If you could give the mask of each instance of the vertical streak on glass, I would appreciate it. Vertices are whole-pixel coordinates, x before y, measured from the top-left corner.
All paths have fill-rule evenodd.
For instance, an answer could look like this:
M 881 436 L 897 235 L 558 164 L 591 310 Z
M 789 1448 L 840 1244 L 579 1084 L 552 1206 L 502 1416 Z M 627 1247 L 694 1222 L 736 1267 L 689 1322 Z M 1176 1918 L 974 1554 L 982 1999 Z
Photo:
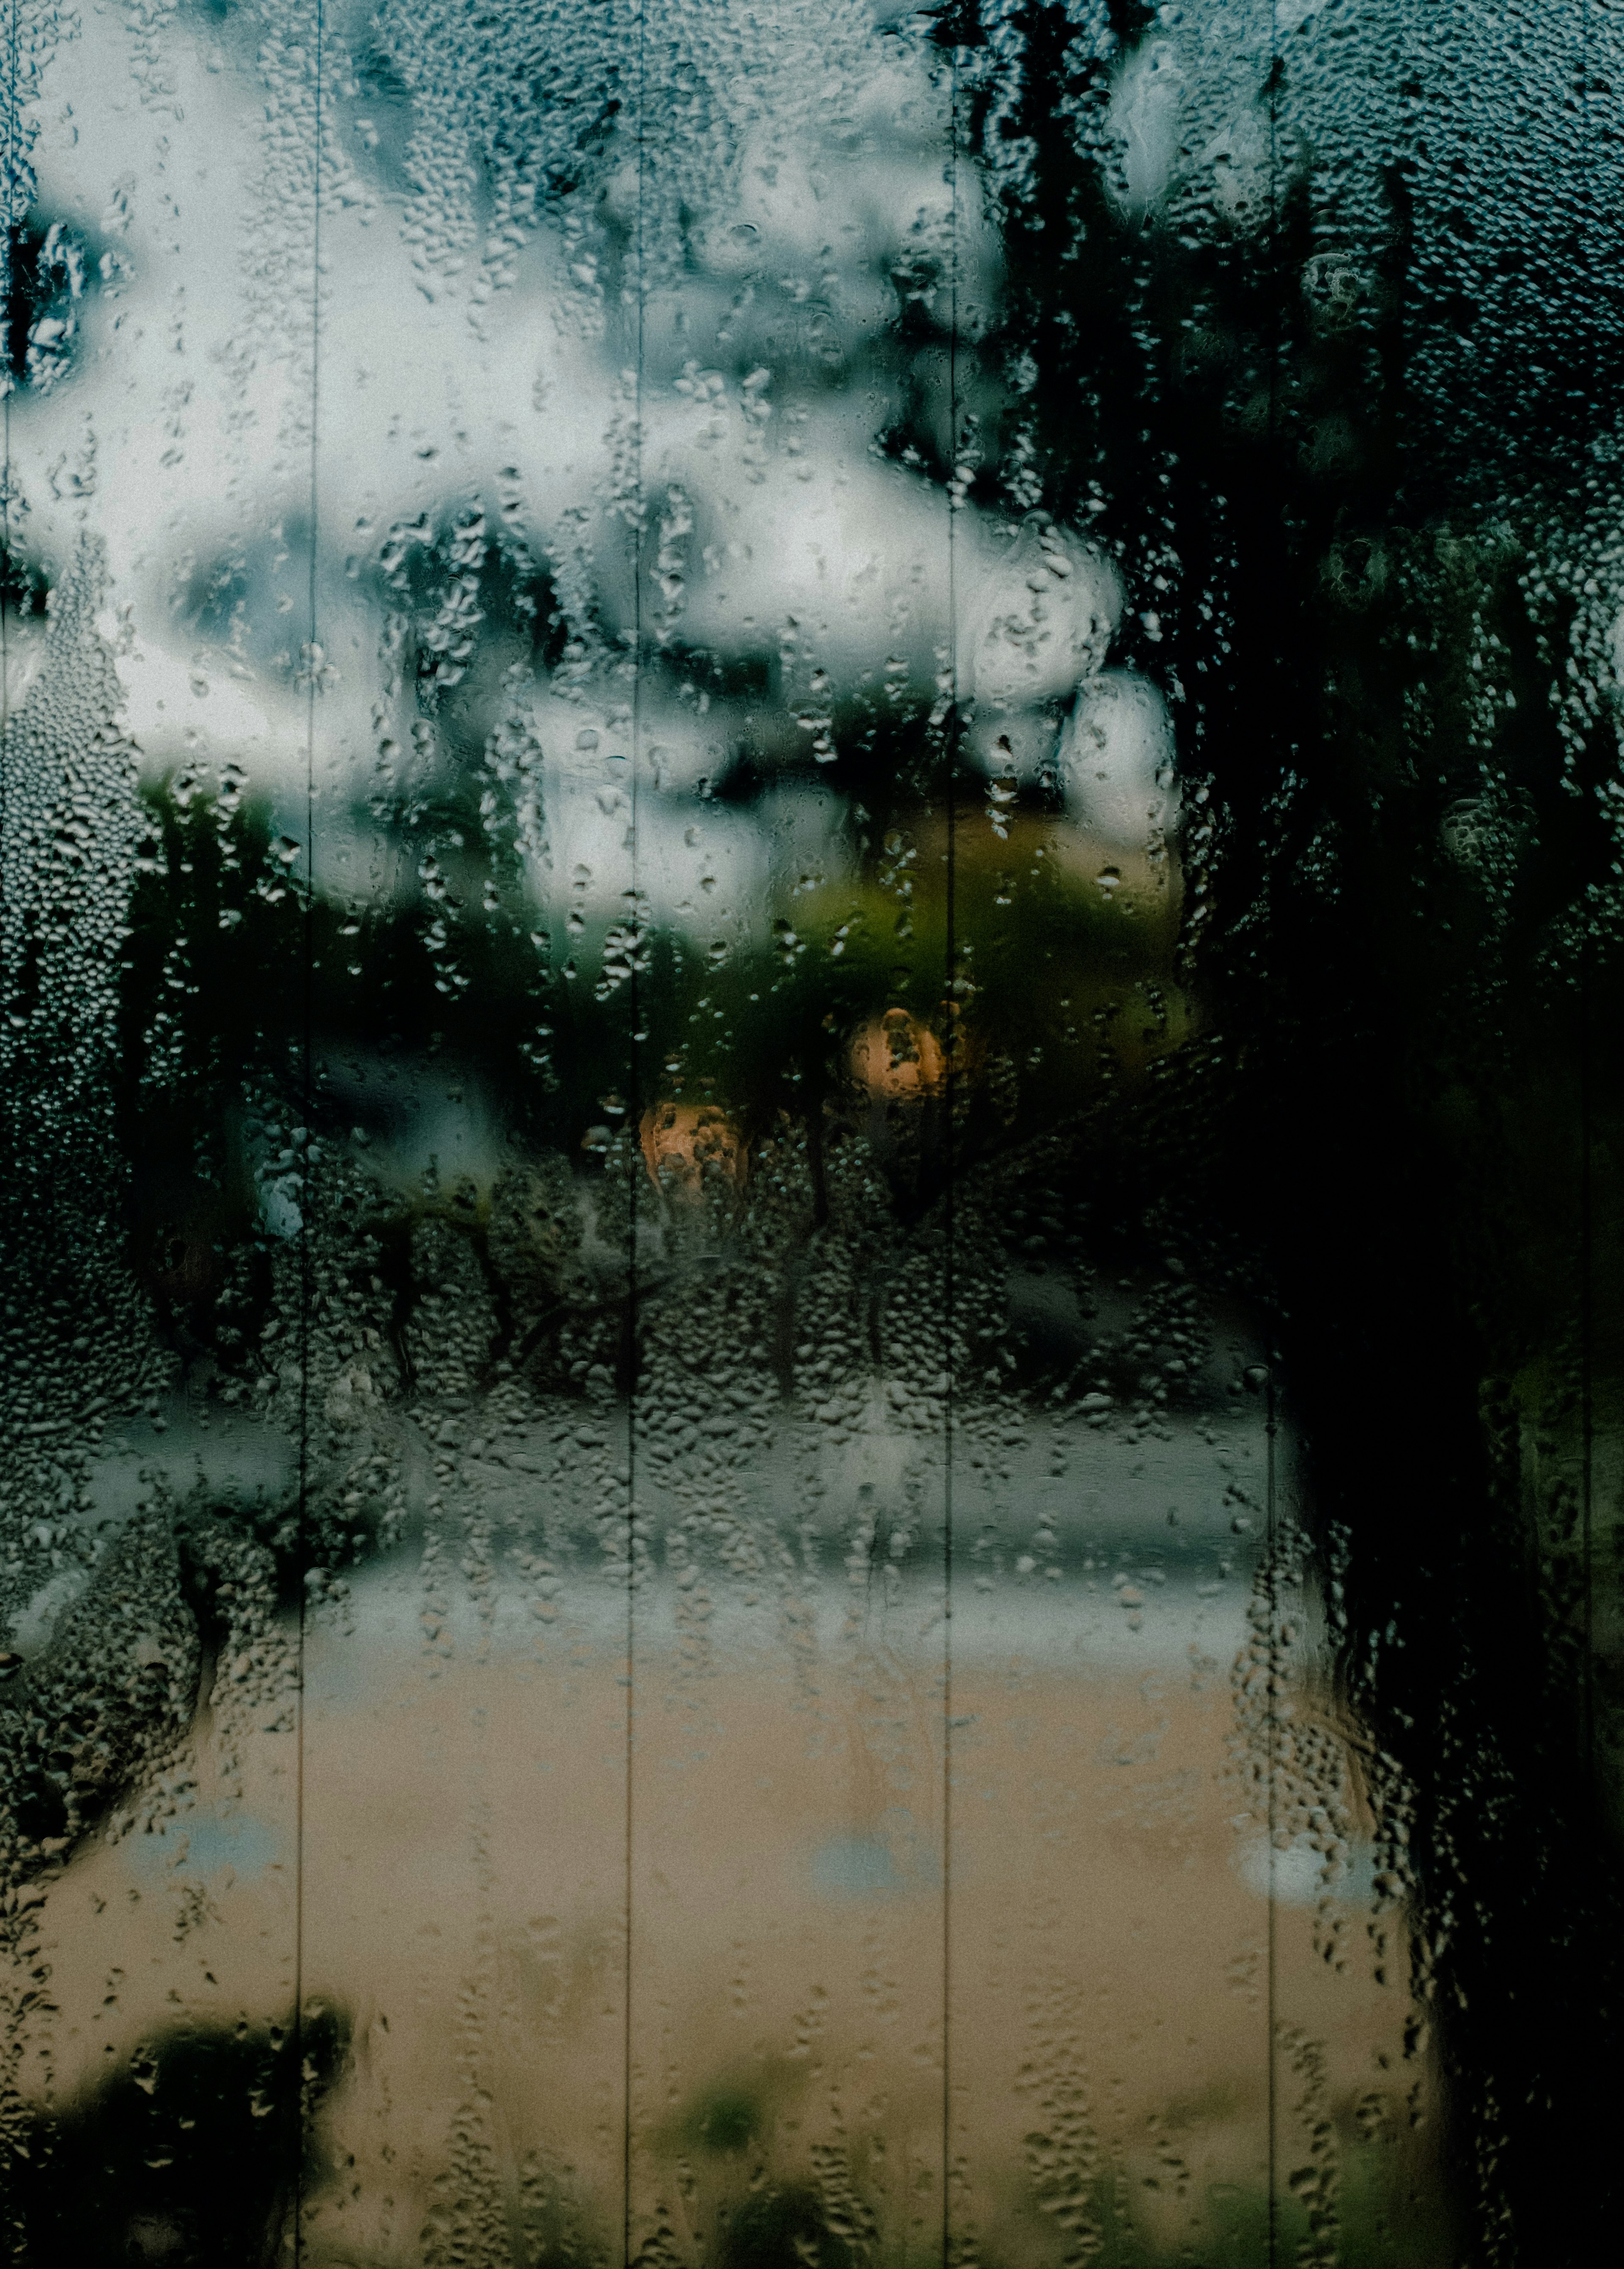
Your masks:
M 1272 1361 L 1266 1389 L 1266 1600 L 1268 1621 L 1266 1707 L 1266 1711 L 1267 1856 L 1266 1984 L 1267 2029 L 1267 2118 L 1266 2154 L 1267 2258 L 1270 2269 L 1275 2269 L 1277 2256 L 1277 2125 L 1278 2054 L 1277 1974 L 1278 1970 L 1277 1834 L 1278 1704 L 1281 1673 L 1276 1480 L 1276 1391 Z
M 949 270 L 948 529 L 948 688 L 946 790 L 947 864 L 945 922 L 946 1002 L 944 1082 L 945 1129 L 944 1383 L 943 1621 L 941 2249 L 943 2269 L 951 2258 L 953 1763 L 953 1650 L 955 1355 L 955 1173 L 954 1134 L 957 1064 L 956 934 L 956 772 L 959 724 L 956 533 L 958 428 L 957 381 L 959 221 L 958 137 L 959 50 L 956 42 L 949 59 L 949 180 L 951 203 Z
M 639 1364 L 638 1215 L 642 1111 L 639 1075 L 639 794 L 643 654 L 641 557 L 644 510 L 643 414 L 646 289 L 645 270 L 646 127 L 646 0 L 637 0 L 637 208 L 633 285 L 636 294 L 636 348 L 633 402 L 634 500 L 630 534 L 632 576 L 632 657 L 631 754 L 630 965 L 627 1126 L 632 1138 L 628 1156 L 626 1377 L 627 1413 L 626 1460 L 624 1961 L 623 1997 L 623 2263 L 629 2269 L 632 2256 L 633 2100 L 632 2078 L 633 1843 L 637 1546 L 637 1415 Z
M 4 423 L 4 478 L 0 487 L 0 850 L 4 850 L 9 812 L 9 594 L 11 483 L 11 375 L 7 339 L 7 366 L 0 372 L 0 415 Z M 7 30 L 4 164 L 4 245 L 0 247 L 0 301 L 9 312 L 11 303 L 13 211 L 20 137 L 20 102 L 18 85 L 18 0 L 10 0 Z M 4 912 L 4 866 L 0 861 L 0 912 Z
M 1580 939 L 1579 1003 L 1579 1201 L 1582 1640 L 1583 1644 L 1581 1725 L 1586 1784 L 1595 1793 L 1592 1551 L 1593 1385 L 1592 1204 L 1591 1012 L 1592 943 L 1588 910 Z
M 1266 2180 L 1267 2258 L 1269 2269 L 1277 2269 L 1277 2149 L 1279 2064 L 1277 1844 L 1278 1703 L 1281 1681 L 1278 1543 L 1276 1506 L 1276 1391 L 1272 1350 L 1266 1388 L 1266 1598 L 1268 1620 L 1266 1725 L 1267 1786 L 1266 2053 Z M 1278 108 L 1280 64 L 1278 0 L 1272 0 L 1268 79 L 1268 191 L 1267 254 L 1271 272 L 1271 317 L 1275 330 L 1269 358 L 1268 408 L 1270 479 L 1273 483 L 1277 447 L 1279 366 L 1283 344 L 1279 255 Z
M 310 335 L 309 551 L 306 655 L 305 904 L 303 923 L 303 995 L 301 1006 L 301 1110 L 306 1134 L 305 1194 L 299 1233 L 299 1366 L 296 1569 L 298 1573 L 295 1735 L 294 1909 L 292 2066 L 294 2095 L 293 2269 L 303 2258 L 303 2174 L 305 2134 L 303 2023 L 306 1585 L 312 1282 L 312 1201 L 308 1188 L 314 1098 L 312 1073 L 315 888 L 314 797 L 315 710 L 321 660 L 317 638 L 318 446 L 323 0 L 314 0 L 314 19 Z
M 1594 1726 L 1592 1510 L 1593 1452 L 1593 1401 L 1591 1009 L 1592 958 L 1591 920 L 1588 907 L 1580 936 L 1579 1020 L 1581 1506 L 1581 1530 L 1583 1647 L 1581 1723 L 1587 1792 L 1596 1795 Z M 1593 148 L 1591 131 L 1591 6 L 1585 0 L 1581 26 L 1581 139 L 1583 156 L 1583 200 L 1587 221 L 1593 203 Z
M 9 682 L 8 609 L 5 582 L 10 565 L 11 437 L 10 367 L 0 373 L 0 417 L 4 425 L 4 477 L 0 485 L 0 849 L 4 842 L 9 769 L 5 750 L 9 728 Z M 9 308 L 11 292 L 11 224 L 18 115 L 17 77 L 18 0 L 11 0 L 8 17 L 6 64 L 6 107 L 3 157 L 5 240 L 0 250 L 0 300 Z M 4 865 L 0 863 L 0 911 L 4 905 Z

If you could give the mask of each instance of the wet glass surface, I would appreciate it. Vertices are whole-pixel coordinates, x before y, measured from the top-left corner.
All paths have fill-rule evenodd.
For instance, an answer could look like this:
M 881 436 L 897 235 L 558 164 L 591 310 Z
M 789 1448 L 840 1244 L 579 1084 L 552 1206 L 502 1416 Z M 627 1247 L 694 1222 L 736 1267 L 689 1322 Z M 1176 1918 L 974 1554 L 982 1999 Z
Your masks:
M 712 2265 L 723 2269 L 1577 2261 L 1611 2225 L 1616 2084 L 1594 2065 L 1618 2004 L 1620 1718 L 1616 1049 L 1622 844 L 1616 8 L 999 0 L 917 12 L 875 0 L 126 2 L 67 12 L 17 4 L 0 42 L 7 210 L 1 826 L 0 1792 L 6 2240 L 17 2262 Z

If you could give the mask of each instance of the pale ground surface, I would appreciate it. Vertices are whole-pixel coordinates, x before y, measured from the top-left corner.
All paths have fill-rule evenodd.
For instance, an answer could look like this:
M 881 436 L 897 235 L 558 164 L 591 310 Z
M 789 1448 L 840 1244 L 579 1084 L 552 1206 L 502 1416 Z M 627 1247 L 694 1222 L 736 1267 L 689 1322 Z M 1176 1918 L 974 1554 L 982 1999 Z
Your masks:
M 1216 1489 L 1262 1453 L 1258 1425 L 1129 1445 L 1079 1428 L 1064 1519 L 1016 1488 L 1006 1511 L 1008 1551 L 962 1563 L 954 1593 L 951 1863 L 943 1875 L 943 1647 L 939 1560 L 891 1579 L 823 1550 L 821 1580 L 721 1587 L 698 1628 L 668 1564 L 639 1591 L 628 1808 L 624 1581 L 591 1567 L 540 1585 L 488 1538 L 548 1526 L 540 1477 L 488 1465 L 480 1519 L 357 1575 L 341 1627 L 323 1613 L 309 1630 L 304 1754 L 303 1992 L 348 2014 L 352 2051 L 324 2114 L 329 2172 L 305 2226 L 311 2262 L 404 2264 L 520 2214 L 539 2198 L 611 2252 L 619 2247 L 626 2105 L 625 1896 L 631 1888 L 631 2184 L 636 2236 L 666 2226 L 686 2259 L 712 2255 L 718 2212 L 758 2172 L 874 2216 L 888 2258 L 940 2246 L 944 1915 L 949 1918 L 955 2217 L 1000 2260 L 1046 2263 L 1110 2177 L 1146 2235 L 1171 2246 L 1223 2225 L 1223 2200 L 1259 2193 L 1267 2171 L 1267 1841 L 1244 1785 L 1231 1667 L 1244 1641 L 1255 1536 L 1235 1537 Z M 49 1890 L 41 1919 L 55 2011 L 37 2024 L 33 2086 L 69 2097 L 174 2025 L 284 2018 L 294 1999 L 296 1741 L 292 1732 L 225 1723 L 206 1705 L 166 1829 L 91 1844 Z M 1402 1918 L 1388 1914 L 1390 1984 L 1374 1982 L 1369 1845 L 1355 1839 L 1347 1876 L 1327 1904 L 1306 1848 L 1279 1852 L 1274 1874 L 1279 2176 L 1330 2153 L 1346 2178 L 1394 2194 L 1419 2169 L 1411 2117 L 1430 2101 L 1427 2058 L 1406 2055 Z M 1045 1519 L 1061 1531 L 1051 1580 L 1014 1546 Z M 1293 1711 L 1326 1720 L 1310 1652 L 1299 1650 Z M 180 1415 L 157 1460 L 183 1474 L 200 1451 Z M 885 1444 L 871 1442 L 853 1471 L 882 1472 Z M 252 1465 L 264 1441 L 245 1428 L 236 1455 Z

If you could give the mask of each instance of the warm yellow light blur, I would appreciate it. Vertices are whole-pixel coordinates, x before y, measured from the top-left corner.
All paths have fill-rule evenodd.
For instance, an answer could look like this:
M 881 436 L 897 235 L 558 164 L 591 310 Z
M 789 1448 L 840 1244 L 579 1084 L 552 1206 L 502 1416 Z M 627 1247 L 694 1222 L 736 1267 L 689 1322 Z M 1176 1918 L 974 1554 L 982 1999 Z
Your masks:
M 941 1090 L 945 1069 L 945 1056 L 941 1044 L 928 1028 L 898 1007 L 861 1029 L 853 1043 L 852 1060 L 854 1074 L 877 1099 L 917 1100 Z
M 720 1177 L 741 1188 L 745 1181 L 748 1151 L 736 1127 L 718 1106 L 667 1101 L 655 1105 L 643 1116 L 640 1131 L 641 1147 L 651 1177 L 659 1187 L 683 1196 L 698 1196 L 708 1177 Z

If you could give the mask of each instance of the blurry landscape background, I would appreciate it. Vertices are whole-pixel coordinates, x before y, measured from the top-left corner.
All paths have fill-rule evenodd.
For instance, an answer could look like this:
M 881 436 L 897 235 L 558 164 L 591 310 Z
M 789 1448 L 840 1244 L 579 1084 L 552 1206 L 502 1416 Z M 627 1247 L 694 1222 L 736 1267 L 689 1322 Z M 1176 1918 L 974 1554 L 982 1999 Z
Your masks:
M 1621 1784 L 1615 1031 L 1620 895 L 1616 10 L 996 1 L 919 14 L 858 4 L 367 8 L 136 4 L 18 14 L 5 63 L 6 329 L 0 1065 L 5 1123 L 4 1844 L 9 2236 L 16 2259 L 424 2261 L 1574 2261 L 1610 2226 Z

